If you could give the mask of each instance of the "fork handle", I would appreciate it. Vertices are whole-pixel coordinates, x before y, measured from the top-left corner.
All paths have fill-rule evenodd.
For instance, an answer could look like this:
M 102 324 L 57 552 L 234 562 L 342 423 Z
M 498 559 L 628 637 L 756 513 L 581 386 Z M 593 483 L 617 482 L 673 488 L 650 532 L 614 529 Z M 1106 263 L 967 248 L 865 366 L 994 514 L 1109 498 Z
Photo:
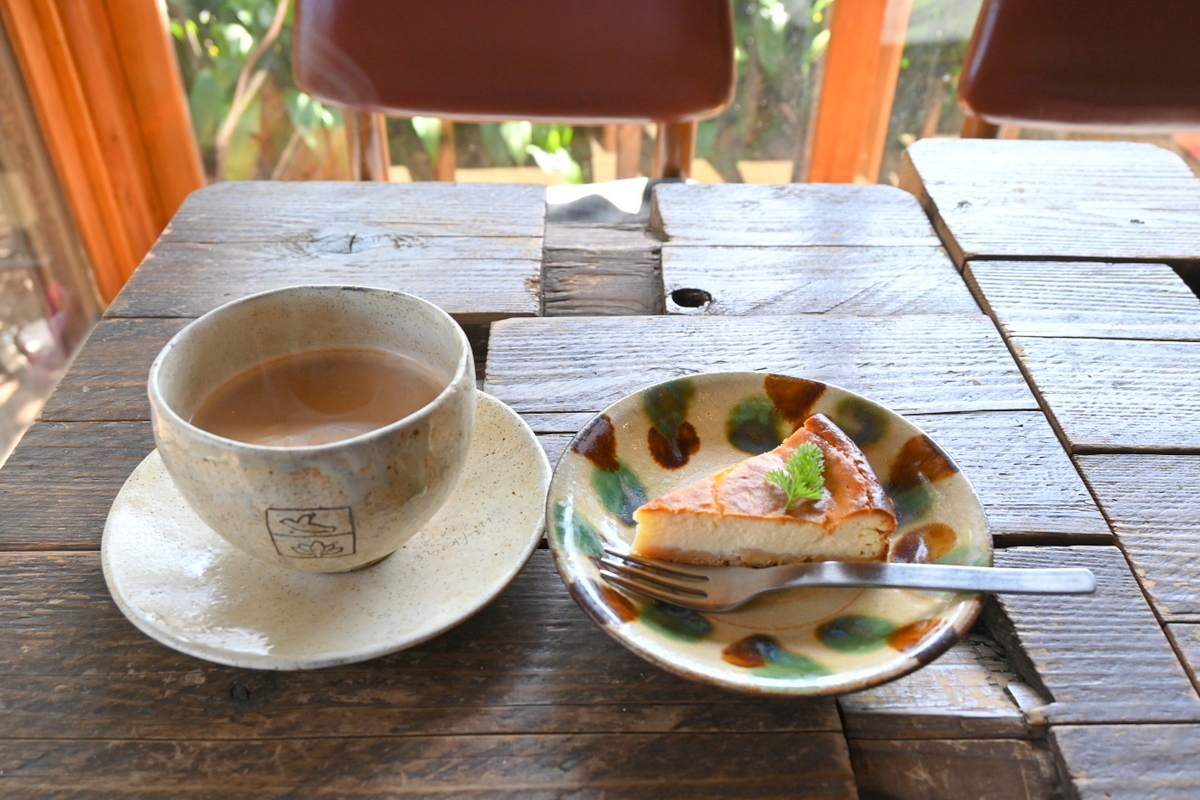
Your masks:
M 796 575 L 777 588 L 812 586 L 882 587 L 968 591 L 1013 594 L 1089 594 L 1095 592 L 1096 578 L 1087 568 L 1055 568 L 1045 569 L 1005 568 L 899 563 L 817 562 L 796 565 Z

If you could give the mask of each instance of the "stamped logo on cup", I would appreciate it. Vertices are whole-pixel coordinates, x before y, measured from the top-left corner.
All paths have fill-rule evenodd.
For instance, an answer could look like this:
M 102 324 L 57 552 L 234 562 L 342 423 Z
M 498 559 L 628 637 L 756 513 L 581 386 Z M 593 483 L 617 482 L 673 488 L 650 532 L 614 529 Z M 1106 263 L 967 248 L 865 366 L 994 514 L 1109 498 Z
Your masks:
M 355 551 L 355 532 L 351 507 L 286 509 L 268 508 L 266 512 L 267 527 L 277 552 L 282 556 L 292 558 L 326 558 L 353 555 Z

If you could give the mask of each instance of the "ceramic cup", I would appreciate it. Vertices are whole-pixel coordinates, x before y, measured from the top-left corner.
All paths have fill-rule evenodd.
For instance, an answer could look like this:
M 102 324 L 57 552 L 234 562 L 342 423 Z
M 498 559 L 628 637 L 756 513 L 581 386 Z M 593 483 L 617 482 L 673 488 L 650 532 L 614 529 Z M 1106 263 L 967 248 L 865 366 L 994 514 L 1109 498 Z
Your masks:
M 466 459 L 475 415 L 476 393 L 473 357 L 465 334 L 448 314 L 429 302 L 399 291 L 349 286 L 295 286 L 242 298 L 212 311 L 189 324 L 171 340 L 152 363 L 148 385 L 155 442 L 173 482 L 201 519 L 233 546 L 265 562 L 305 572 L 344 572 L 367 566 L 395 551 L 432 517 L 452 491 Z M 447 379 L 447 386 L 431 403 L 401 420 L 353 438 L 317 446 L 283 447 L 248 444 L 214 435 L 188 422 L 200 400 L 231 376 L 275 357 L 326 347 L 369 347 L 395 352 L 418 361 Z

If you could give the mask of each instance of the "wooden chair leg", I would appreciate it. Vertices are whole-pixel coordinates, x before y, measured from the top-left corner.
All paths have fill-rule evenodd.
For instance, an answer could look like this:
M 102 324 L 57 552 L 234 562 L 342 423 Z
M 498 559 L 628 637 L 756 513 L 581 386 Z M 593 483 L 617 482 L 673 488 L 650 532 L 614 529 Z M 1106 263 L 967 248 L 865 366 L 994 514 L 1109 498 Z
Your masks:
M 456 166 L 456 141 L 454 123 L 448 120 L 441 120 L 438 157 L 435 169 L 435 176 L 438 181 L 454 181 Z
M 697 121 L 676 123 L 659 123 L 656 141 L 653 176 L 660 178 L 686 178 L 690 175 L 694 151 L 697 126 Z
M 344 113 L 352 176 L 354 180 L 389 181 L 390 155 L 386 127 L 386 117 L 379 113 L 347 109 Z
M 978 117 L 965 112 L 963 125 L 960 134 L 960 138 L 983 138 L 992 139 L 997 138 L 1000 132 L 1000 126 L 989 123 Z
M 625 179 L 637 177 L 640 159 L 642 131 L 641 126 L 636 124 L 620 124 L 615 126 L 616 132 L 616 179 Z

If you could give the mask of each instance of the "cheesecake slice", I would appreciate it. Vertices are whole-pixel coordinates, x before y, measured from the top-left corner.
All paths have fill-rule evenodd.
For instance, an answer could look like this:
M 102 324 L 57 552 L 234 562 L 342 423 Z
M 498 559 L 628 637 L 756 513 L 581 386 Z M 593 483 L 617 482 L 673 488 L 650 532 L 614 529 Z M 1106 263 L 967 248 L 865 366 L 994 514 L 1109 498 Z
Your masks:
M 829 419 L 820 414 L 811 417 L 775 450 L 751 458 L 648 502 L 633 513 L 637 526 L 631 552 L 646 557 L 694 564 L 760 566 L 824 560 L 855 561 L 885 560 L 889 535 L 897 526 L 893 506 L 860 449 Z M 808 442 L 818 445 L 824 458 L 824 485 L 819 499 L 797 501 L 788 509 L 785 491 L 765 475 L 782 467 L 797 448 Z

